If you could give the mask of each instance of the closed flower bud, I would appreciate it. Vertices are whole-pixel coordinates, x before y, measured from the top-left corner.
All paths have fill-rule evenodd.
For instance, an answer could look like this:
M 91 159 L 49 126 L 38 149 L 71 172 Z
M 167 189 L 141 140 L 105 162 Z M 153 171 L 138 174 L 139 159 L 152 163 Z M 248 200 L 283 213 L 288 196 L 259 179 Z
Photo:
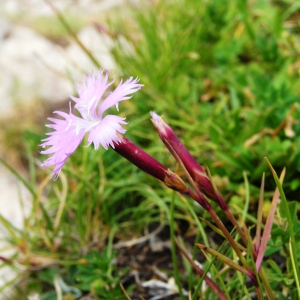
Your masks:
M 119 143 L 114 145 L 114 151 L 121 155 L 140 169 L 163 183 L 168 187 L 172 189 L 185 194 L 189 192 L 189 188 L 185 184 L 181 178 L 176 174 L 149 155 L 148 154 L 122 135 L 119 135 Z
M 190 175 L 201 191 L 209 198 L 214 201 L 219 202 L 221 197 L 215 190 L 209 178 L 203 169 L 196 161 L 185 147 L 181 142 L 175 133 L 169 125 L 163 121 L 163 119 L 154 112 L 150 112 L 152 117 L 152 121 L 161 139 L 172 154 L 178 162 L 183 164 L 187 171 Z

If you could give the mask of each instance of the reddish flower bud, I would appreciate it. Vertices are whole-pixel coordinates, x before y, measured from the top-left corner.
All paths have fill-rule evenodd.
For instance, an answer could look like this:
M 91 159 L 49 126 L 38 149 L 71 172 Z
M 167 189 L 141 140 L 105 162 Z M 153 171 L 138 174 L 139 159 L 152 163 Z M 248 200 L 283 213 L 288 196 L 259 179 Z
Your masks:
M 129 140 L 121 135 L 119 135 L 120 141 L 116 144 L 114 146 L 113 150 L 125 158 L 146 173 L 152 176 L 157 179 L 163 183 L 168 187 L 179 192 L 186 194 L 190 194 L 191 190 L 188 188 L 180 177 L 169 169 L 167 168 L 145 152 Z
M 201 192 L 202 192 L 209 198 L 219 203 L 221 198 L 219 194 L 215 190 L 209 178 L 203 169 L 196 161 L 185 147 L 181 142 L 175 133 L 169 125 L 163 121 L 163 119 L 154 112 L 150 112 L 152 119 L 151 119 L 161 139 L 172 154 L 178 162 L 183 164 L 187 171 L 198 186 Z

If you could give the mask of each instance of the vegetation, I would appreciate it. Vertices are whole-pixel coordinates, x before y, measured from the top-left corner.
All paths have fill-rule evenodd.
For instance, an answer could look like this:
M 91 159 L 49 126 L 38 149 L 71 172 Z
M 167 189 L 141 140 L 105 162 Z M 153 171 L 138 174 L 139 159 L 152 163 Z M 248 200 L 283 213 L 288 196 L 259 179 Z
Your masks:
M 273 205 L 279 200 L 263 263 L 266 279 L 276 299 L 296 299 L 300 295 L 298 262 L 300 258 L 299 241 L 300 234 L 299 209 L 300 172 L 299 73 L 299 20 L 300 6 L 295 1 L 235 0 L 196 1 L 178 0 L 142 4 L 111 19 L 105 32 L 116 42 L 112 52 L 118 65 L 119 78 L 138 77 L 144 86 L 130 101 L 123 102 L 119 113 L 128 120 L 126 136 L 149 154 L 187 181 L 185 172 L 160 140 L 150 120 L 150 111 L 156 111 L 170 124 L 185 146 L 202 166 L 208 166 L 213 182 L 240 223 L 248 226 L 250 235 L 254 238 L 257 224 L 262 224 L 256 213 L 261 210 L 264 225 Z M 10 243 L 18 251 L 6 264 L 23 264 L 26 270 L 17 275 L 22 284 L 14 287 L 17 300 L 36 292 L 44 299 L 78 299 L 88 294 L 93 299 L 139 299 L 138 295 L 151 299 L 133 275 L 136 269 L 141 282 L 160 277 L 149 271 L 152 259 L 157 267 L 157 254 L 170 260 L 161 266 L 161 270 L 168 278 L 175 277 L 181 299 L 186 299 L 185 291 L 189 291 L 191 299 L 219 299 L 211 288 L 201 289 L 203 278 L 188 260 L 183 259 L 184 253 L 189 253 L 202 264 L 202 268 L 229 299 L 254 299 L 257 291 L 245 274 L 230 268 L 233 264 L 215 258 L 213 253 L 199 250 L 199 244 L 204 244 L 237 263 L 239 259 L 227 240 L 220 236 L 208 211 L 201 208 L 195 201 L 170 190 L 111 150 L 100 149 L 96 151 L 91 147 L 81 147 L 71 156 L 57 181 L 49 181 L 50 171 L 35 166 L 35 159 L 45 160 L 37 151 L 39 142 L 44 136 L 42 126 L 39 131 L 25 133 L 30 180 L 23 179 L 34 200 L 31 214 L 27 217 L 23 231 L 15 230 L 5 218 L 0 219 L 10 234 Z M 239 236 L 220 207 L 212 201 L 211 206 L 237 241 Z M 161 252 L 149 251 L 154 243 L 160 245 L 171 238 L 172 252 L 165 246 Z M 253 267 L 250 242 L 245 260 Z M 144 262 L 131 263 L 132 256 L 137 257 L 141 251 Z M 285 175 L 282 185 L 276 176 L 285 168 Z M 261 296 L 266 298 L 264 281 L 259 283 Z M 279 189 L 281 202 L 275 191 L 276 185 Z M 264 188 L 260 187 L 265 172 Z M 180 246 L 175 245 L 175 235 Z M 178 257 L 179 267 L 174 264 Z

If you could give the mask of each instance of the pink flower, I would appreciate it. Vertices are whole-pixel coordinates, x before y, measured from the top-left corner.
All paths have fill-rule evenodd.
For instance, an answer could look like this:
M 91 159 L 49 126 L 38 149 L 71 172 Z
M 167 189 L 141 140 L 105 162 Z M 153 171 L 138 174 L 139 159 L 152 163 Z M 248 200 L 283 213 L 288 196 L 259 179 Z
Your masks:
M 54 124 L 45 125 L 55 131 L 47 133 L 48 137 L 42 141 L 41 147 L 51 146 L 46 150 L 40 152 L 43 154 L 52 154 L 52 156 L 41 165 L 44 166 L 55 166 L 52 176 L 56 179 L 68 157 L 74 152 L 81 142 L 87 132 L 88 134 L 88 145 L 93 143 L 96 151 L 100 144 L 106 149 L 110 146 L 114 149 L 114 144 L 118 144 L 120 140 L 118 133 L 123 134 L 127 131 L 121 127 L 122 124 L 126 124 L 125 119 L 114 115 L 108 115 L 104 116 L 105 111 L 115 105 L 118 111 L 118 102 L 130 99 L 132 94 L 139 90 L 143 85 L 138 83 L 139 79 L 130 77 L 125 83 L 121 82 L 114 91 L 109 93 L 105 99 L 101 99 L 106 90 L 113 82 L 107 83 L 108 77 L 108 71 L 105 71 L 105 76 L 103 76 L 103 70 L 100 70 L 97 75 L 87 76 L 85 81 L 81 87 L 77 87 L 79 97 L 70 97 L 76 103 L 74 107 L 79 111 L 81 117 L 74 116 L 71 111 L 71 105 L 69 114 L 59 111 L 53 112 L 59 115 L 64 119 L 48 118 Z

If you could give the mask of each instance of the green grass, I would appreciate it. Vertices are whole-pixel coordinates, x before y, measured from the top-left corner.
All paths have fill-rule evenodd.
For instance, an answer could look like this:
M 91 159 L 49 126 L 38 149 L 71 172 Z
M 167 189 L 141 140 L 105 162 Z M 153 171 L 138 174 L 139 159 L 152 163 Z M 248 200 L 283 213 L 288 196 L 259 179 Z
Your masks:
M 287 200 L 279 205 L 263 264 L 267 279 L 277 299 L 296 299 L 299 292 L 296 263 L 299 259 L 299 190 L 300 186 L 299 59 L 299 6 L 292 1 L 235 0 L 197 1 L 179 0 L 175 1 L 159 1 L 155 4 L 144 4 L 123 16 L 121 12 L 110 21 L 110 33 L 116 42 L 113 52 L 121 79 L 136 75 L 145 86 L 132 99 L 120 105 L 121 115 L 127 117 L 127 137 L 172 170 L 178 169 L 175 159 L 167 152 L 150 121 L 150 109 L 162 114 L 200 164 L 208 166 L 218 188 L 236 214 L 243 215 L 252 233 L 256 222 L 256 209 L 259 197 L 262 174 L 266 171 L 265 202 L 271 201 L 277 183 L 263 157 L 268 158 L 278 174 L 286 166 L 287 172 L 282 186 Z M 2 221 L 10 233 L 10 241 L 19 254 L 13 260 L 21 260 L 27 271 L 22 274 L 26 278 L 22 293 L 16 286 L 16 300 L 34 291 L 40 293 L 44 299 L 57 299 L 59 291 L 75 298 L 90 293 L 96 298 L 125 299 L 119 284 L 128 274 L 129 268 L 118 265 L 117 254 L 113 245 L 119 241 L 129 240 L 144 233 L 144 229 L 156 224 L 168 224 L 174 219 L 170 230 L 184 242 L 189 234 L 193 236 L 193 241 L 185 242 L 191 246 L 196 242 L 196 234 L 202 243 L 237 261 L 229 244 L 216 238 L 207 224 L 199 223 L 197 215 L 213 223 L 208 214 L 191 200 L 181 198 L 110 150 L 95 151 L 90 147 L 80 147 L 70 158 L 56 183 L 45 179 L 51 171 L 35 167 L 34 158 L 45 159 L 36 153 L 39 141 L 44 135 L 42 129 L 38 132 L 27 132 L 23 139 L 27 141 L 26 153 L 30 168 L 30 180 L 26 184 L 34 199 L 32 213 L 26 220 L 23 232 L 15 231 L 8 222 Z M 243 274 L 225 269 L 223 263 L 209 257 L 202 261 L 203 268 L 231 299 L 239 299 L 243 296 L 255 292 Z M 174 270 L 164 270 L 169 276 L 173 276 L 197 300 L 200 278 L 187 262 Z M 203 299 L 218 299 L 210 289 L 203 294 Z M 136 289 L 136 284 L 131 283 L 125 288 L 130 296 Z M 214 206 L 223 222 L 228 222 L 220 209 Z M 249 255 L 245 257 L 252 266 L 253 258 Z M 201 250 L 195 248 L 193 252 L 197 258 Z M 175 247 L 173 242 L 173 261 L 176 261 Z M 179 174 L 184 176 L 183 171 L 179 169 Z

